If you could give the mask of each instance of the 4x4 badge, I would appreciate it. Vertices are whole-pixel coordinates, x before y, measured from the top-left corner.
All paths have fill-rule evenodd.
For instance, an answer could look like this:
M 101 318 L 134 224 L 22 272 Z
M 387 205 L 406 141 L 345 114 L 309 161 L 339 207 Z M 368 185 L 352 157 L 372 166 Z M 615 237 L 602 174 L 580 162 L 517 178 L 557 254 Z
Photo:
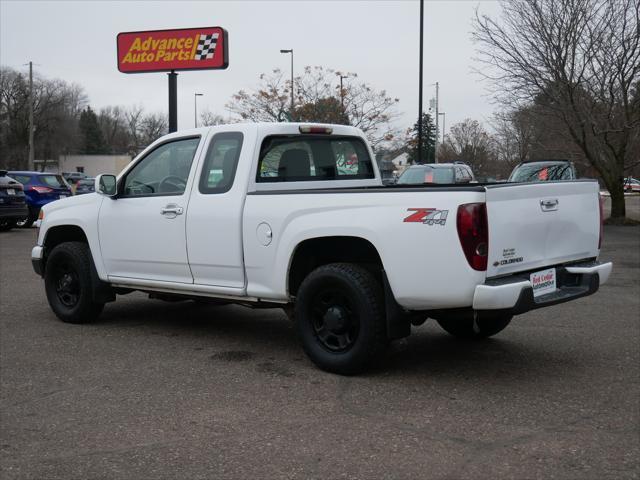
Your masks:
M 408 208 L 406 211 L 415 212 L 404 218 L 404 222 L 419 223 L 430 225 L 438 225 L 445 226 L 448 214 L 448 210 L 440 210 L 432 208 Z

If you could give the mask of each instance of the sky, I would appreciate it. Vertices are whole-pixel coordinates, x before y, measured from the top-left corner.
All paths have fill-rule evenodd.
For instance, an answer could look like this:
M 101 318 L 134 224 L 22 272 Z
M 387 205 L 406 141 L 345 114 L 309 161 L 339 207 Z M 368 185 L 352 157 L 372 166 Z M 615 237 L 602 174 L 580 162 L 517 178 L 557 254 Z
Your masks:
M 192 128 L 194 124 L 194 92 L 205 94 L 198 98 L 198 111 L 205 109 L 229 118 L 225 105 L 239 89 L 252 90 L 259 86 L 259 74 L 278 68 L 290 72 L 290 57 L 279 50 L 294 48 L 294 73 L 298 76 L 306 65 L 319 65 L 341 71 L 356 72 L 362 81 L 399 99 L 397 127 L 403 130 L 414 124 L 418 116 L 419 0 L 317 1 L 306 0 L 217 1 L 183 2 L 163 1 L 60 1 L 0 0 L 0 64 L 23 71 L 29 70 L 24 64 L 33 60 L 35 73 L 46 78 L 59 78 L 83 86 L 95 111 L 107 105 L 142 105 L 147 111 L 166 112 L 168 100 L 167 74 L 163 73 L 123 74 L 117 70 L 116 37 L 118 32 L 212 26 L 221 26 L 229 32 L 229 67 L 225 70 L 179 72 L 178 80 L 178 129 Z M 495 108 L 487 92 L 487 85 L 473 72 L 475 49 L 470 37 L 472 20 L 476 9 L 493 16 L 499 15 L 499 4 L 493 1 L 425 1 L 424 31 L 424 108 L 428 110 L 430 98 L 435 96 L 435 81 L 440 85 L 440 111 L 446 113 L 446 128 L 468 117 L 487 123 Z

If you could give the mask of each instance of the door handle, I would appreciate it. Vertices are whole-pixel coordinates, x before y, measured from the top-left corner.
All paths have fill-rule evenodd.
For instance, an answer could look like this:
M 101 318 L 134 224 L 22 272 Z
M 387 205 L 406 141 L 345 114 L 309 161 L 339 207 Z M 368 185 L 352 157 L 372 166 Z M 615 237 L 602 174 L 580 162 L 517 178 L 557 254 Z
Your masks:
M 559 200 L 557 199 L 551 199 L 547 200 L 540 200 L 540 205 L 542 210 L 545 211 L 552 211 L 557 210 L 559 204 Z
M 175 204 L 169 204 L 165 206 L 165 207 L 161 209 L 160 213 L 165 216 L 169 216 L 171 218 L 175 218 L 175 216 L 184 214 L 183 213 L 183 208 Z

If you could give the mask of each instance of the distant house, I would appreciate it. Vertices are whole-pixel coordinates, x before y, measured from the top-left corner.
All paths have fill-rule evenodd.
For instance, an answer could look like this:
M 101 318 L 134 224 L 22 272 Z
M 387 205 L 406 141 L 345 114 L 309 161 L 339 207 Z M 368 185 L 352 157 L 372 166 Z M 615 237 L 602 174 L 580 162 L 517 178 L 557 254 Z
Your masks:
M 402 171 L 408 166 L 409 162 L 408 154 L 406 153 L 401 153 L 392 159 L 392 163 L 395 165 L 396 169 Z

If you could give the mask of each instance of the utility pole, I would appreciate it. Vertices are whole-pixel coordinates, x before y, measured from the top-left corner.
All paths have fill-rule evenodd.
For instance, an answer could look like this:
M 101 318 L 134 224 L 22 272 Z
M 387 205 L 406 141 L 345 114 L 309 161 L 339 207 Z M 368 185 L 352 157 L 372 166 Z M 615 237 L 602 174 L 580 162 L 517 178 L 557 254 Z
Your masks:
M 197 128 L 198 128 L 197 109 L 197 97 L 199 96 L 203 96 L 203 94 L 201 93 L 194 93 L 194 127 Z
M 442 143 L 444 144 L 446 129 L 445 125 L 446 117 L 446 113 L 444 112 L 440 112 L 439 115 L 443 116 L 442 129 Z
M 344 100 L 343 79 L 350 78 L 346 75 L 344 75 L 340 74 L 340 90 L 341 104 L 342 114 L 345 118 L 346 117 L 345 113 L 344 102 Z
M 436 125 L 435 123 L 436 134 L 435 139 L 434 162 L 438 164 L 437 152 L 438 154 L 439 128 L 439 82 L 435 83 L 436 90 L 436 94 L 435 109 L 436 113 L 435 117 Z
M 424 23 L 423 19 L 424 15 L 424 0 L 420 0 L 420 28 L 419 43 L 420 41 L 419 50 L 419 105 L 418 128 L 418 149 L 417 162 L 418 164 L 422 163 L 422 150 L 423 114 L 423 37 Z
M 34 110 L 33 87 L 33 63 L 31 60 L 29 63 L 29 145 L 28 168 L 30 171 L 34 171 L 35 168 L 34 163 L 35 152 L 34 151 Z

